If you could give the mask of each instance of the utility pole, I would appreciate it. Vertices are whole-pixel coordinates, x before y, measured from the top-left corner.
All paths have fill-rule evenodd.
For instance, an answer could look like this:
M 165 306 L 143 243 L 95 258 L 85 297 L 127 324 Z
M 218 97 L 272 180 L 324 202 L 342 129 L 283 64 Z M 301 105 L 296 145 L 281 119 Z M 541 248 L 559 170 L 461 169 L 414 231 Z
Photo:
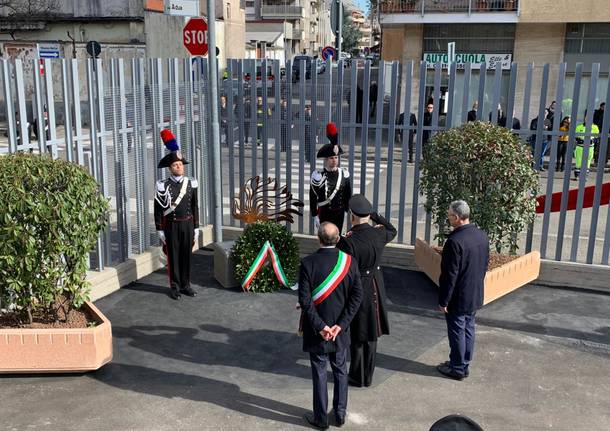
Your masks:
M 341 58 L 342 44 L 342 35 L 343 13 L 343 9 L 342 0 L 335 0 L 336 20 L 336 43 L 335 43 L 337 54 L 337 61 Z
M 214 194 L 213 230 L 215 243 L 222 242 L 222 211 L 221 188 L 220 151 L 220 140 L 218 110 L 218 78 L 217 59 L 215 53 L 216 42 L 215 31 L 215 2 L 208 0 L 207 4 L 208 22 L 208 43 L 211 50 L 208 55 L 210 87 L 210 107 L 211 111 L 212 147 L 213 194 Z

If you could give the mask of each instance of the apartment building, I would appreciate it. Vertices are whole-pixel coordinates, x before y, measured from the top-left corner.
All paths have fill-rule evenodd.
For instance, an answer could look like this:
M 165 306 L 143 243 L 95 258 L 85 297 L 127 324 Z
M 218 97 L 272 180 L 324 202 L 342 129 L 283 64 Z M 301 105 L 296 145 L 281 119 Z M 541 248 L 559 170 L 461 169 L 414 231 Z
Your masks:
M 101 58 L 116 58 L 151 57 L 155 58 L 186 57 L 190 55 L 183 46 L 182 29 L 188 17 L 164 15 L 164 0 L 40 0 L 32 3 L 36 8 L 33 14 L 17 13 L 11 8 L 0 7 L 0 46 L 5 57 L 27 59 L 45 55 L 60 58 L 86 58 L 85 45 L 90 41 L 98 41 L 102 46 Z M 222 66 L 228 58 L 243 58 L 245 54 L 245 12 L 240 0 L 216 0 L 216 28 L 217 44 L 220 50 L 219 60 Z M 200 0 L 200 15 L 206 16 L 207 1 Z
M 593 63 L 601 63 L 601 78 L 598 82 L 599 89 L 606 89 L 610 64 L 610 9 L 607 1 L 600 0 L 382 0 L 380 7 L 380 20 L 382 28 L 382 59 L 387 60 L 409 60 L 447 63 L 447 44 L 455 41 L 458 67 L 457 80 L 459 86 L 460 69 L 465 62 L 471 62 L 474 67 L 484 62 L 494 69 L 496 63 L 500 63 L 503 71 L 502 102 L 506 99 L 511 62 L 518 63 L 518 77 L 517 88 L 523 88 L 526 77 L 525 69 L 528 63 L 535 63 L 534 85 L 540 77 L 542 64 L 550 63 L 550 84 L 553 89 L 557 81 L 559 64 L 565 62 L 567 66 L 565 93 L 570 95 L 574 84 L 574 72 L 578 63 L 582 63 L 584 74 L 583 81 L 587 84 Z M 516 107 L 518 113 L 522 107 L 522 92 L 517 94 Z M 433 82 L 426 78 L 426 94 L 431 95 Z M 429 65 L 428 76 L 432 75 L 434 65 Z M 441 85 L 446 87 L 448 79 L 445 75 Z M 415 67 L 415 77 L 419 79 L 419 68 Z M 579 112 L 584 112 L 584 107 L 579 106 Z M 417 81 L 414 94 L 418 94 Z M 532 103 L 539 103 L 534 96 Z
M 246 24 L 246 41 L 249 45 L 249 49 L 256 54 L 250 56 L 258 58 L 278 58 L 282 63 L 286 59 L 290 59 L 295 55 L 305 53 L 309 55 L 317 55 L 323 47 L 332 40 L 332 33 L 330 29 L 330 0 L 245 0 Z

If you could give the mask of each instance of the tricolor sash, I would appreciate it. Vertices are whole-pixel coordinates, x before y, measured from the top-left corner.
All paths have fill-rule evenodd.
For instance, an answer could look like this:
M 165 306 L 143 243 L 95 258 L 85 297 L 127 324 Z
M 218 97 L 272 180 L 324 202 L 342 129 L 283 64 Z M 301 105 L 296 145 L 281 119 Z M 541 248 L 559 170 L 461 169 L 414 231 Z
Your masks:
M 276 276 L 278 280 L 283 286 L 288 287 L 288 280 L 285 274 L 277 253 L 268 239 L 263 245 L 254 261 L 250 267 L 246 275 L 242 281 L 241 286 L 244 291 L 248 289 L 248 287 L 265 262 L 268 256 L 270 255 L 273 268 Z
M 341 251 L 339 251 L 338 259 L 331 273 L 326 278 L 312 293 L 312 299 L 316 306 L 323 302 L 335 289 L 343 280 L 347 274 L 351 263 L 351 256 Z

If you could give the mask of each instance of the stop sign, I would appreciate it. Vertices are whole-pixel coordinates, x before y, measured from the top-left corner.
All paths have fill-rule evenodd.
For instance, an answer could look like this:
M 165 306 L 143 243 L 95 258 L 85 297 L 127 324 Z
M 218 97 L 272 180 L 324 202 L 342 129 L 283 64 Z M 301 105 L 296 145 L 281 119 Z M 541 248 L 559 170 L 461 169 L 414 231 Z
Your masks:
M 208 28 L 207 22 L 201 18 L 194 18 L 189 20 L 183 29 L 183 43 L 186 49 L 194 56 L 203 56 L 207 54 L 208 50 L 208 45 L 206 39 L 206 32 Z

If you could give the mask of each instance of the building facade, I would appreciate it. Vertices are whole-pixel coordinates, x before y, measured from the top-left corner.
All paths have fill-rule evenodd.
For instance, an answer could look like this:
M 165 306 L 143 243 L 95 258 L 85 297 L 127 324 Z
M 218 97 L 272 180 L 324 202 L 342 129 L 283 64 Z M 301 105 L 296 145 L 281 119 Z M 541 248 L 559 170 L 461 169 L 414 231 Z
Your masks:
M 318 55 L 321 49 L 332 40 L 330 28 L 330 2 L 326 0 L 245 0 L 245 6 L 247 29 L 246 42 L 251 53 L 257 58 L 274 58 L 282 60 L 289 59 L 299 54 Z M 283 55 L 277 52 L 283 50 Z
M 610 62 L 610 9 L 607 2 L 602 0 L 479 0 L 383 0 L 380 5 L 380 20 L 382 28 L 382 60 L 417 61 L 425 60 L 430 63 L 428 74 L 432 74 L 431 70 L 436 62 L 444 63 L 445 68 L 448 61 L 448 42 L 455 42 L 457 69 L 457 87 L 460 82 L 460 69 L 464 63 L 470 62 L 474 68 L 485 62 L 490 73 L 497 63 L 501 64 L 503 75 L 501 103 L 505 103 L 511 62 L 518 63 L 517 88 L 524 88 L 527 64 L 533 62 L 535 66 L 534 85 L 540 78 L 542 64 L 550 64 L 550 88 L 556 88 L 559 64 L 566 62 L 567 72 L 564 90 L 566 95 L 571 94 L 577 64 L 582 63 L 584 73 L 583 81 L 586 85 L 593 63 L 601 63 L 601 77 L 598 81 L 598 89 L 606 89 Z M 517 113 L 522 110 L 522 92 L 516 95 L 515 109 Z M 426 79 L 426 95 L 431 96 L 433 83 Z M 448 77 L 444 76 L 441 92 L 446 91 Z M 419 79 L 419 68 L 415 67 L 414 76 Z M 416 79 L 413 95 L 418 95 Z M 534 96 L 532 104 L 540 103 Z M 473 93 L 469 99 L 473 100 L 477 97 Z M 489 85 L 493 85 L 493 80 L 487 80 Z M 585 109 L 579 105 L 579 113 Z M 604 90 L 596 93 L 606 94 Z

